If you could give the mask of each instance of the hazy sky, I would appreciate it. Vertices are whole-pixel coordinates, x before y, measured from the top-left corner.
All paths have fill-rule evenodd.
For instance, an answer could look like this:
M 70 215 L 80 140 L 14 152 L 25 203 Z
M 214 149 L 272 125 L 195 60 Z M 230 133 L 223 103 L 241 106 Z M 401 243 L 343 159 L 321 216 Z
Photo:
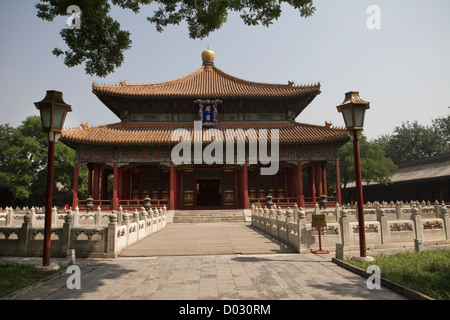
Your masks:
M 365 134 L 371 139 L 390 132 L 403 122 L 416 120 L 425 125 L 431 124 L 432 119 L 448 115 L 450 111 L 450 0 L 421 1 L 413 0 L 315 0 L 316 14 L 308 19 L 300 18 L 298 12 L 286 6 L 281 18 L 269 28 L 245 26 L 237 14 L 230 14 L 228 21 L 221 29 L 202 40 L 189 39 L 186 25 L 169 27 L 162 33 L 158 33 L 153 25 L 145 19 L 152 11 L 152 7 L 145 8 L 139 15 L 116 8 L 112 12 L 124 28 L 132 33 L 132 49 L 126 52 L 123 66 L 104 79 L 86 75 L 83 66 L 67 69 L 61 58 L 57 58 L 50 52 L 56 47 L 67 49 L 59 35 L 60 29 L 65 27 L 66 18 L 57 19 L 53 22 L 46 22 L 36 17 L 36 0 L 0 0 L 1 73 L 0 94 L 0 124 L 9 123 L 16 127 L 29 115 L 39 114 L 33 103 L 44 98 L 46 90 L 58 90 L 63 92 L 66 103 L 71 104 L 73 111 L 66 120 L 66 127 L 78 126 L 87 120 L 91 126 L 118 122 L 119 120 L 91 91 L 92 82 L 115 84 L 125 80 L 129 83 L 148 83 L 170 80 L 187 75 L 202 66 L 201 52 L 208 47 L 216 53 L 215 66 L 229 74 L 250 81 L 287 84 L 291 80 L 297 84 L 322 83 L 322 92 L 296 120 L 300 122 L 323 125 L 326 120 L 342 127 L 343 119 L 336 109 L 348 91 L 360 91 L 361 97 L 372 104 L 366 115 Z M 367 19 L 372 15 L 366 12 L 369 5 L 377 5 L 381 10 L 381 30 L 372 30 L 367 27 Z

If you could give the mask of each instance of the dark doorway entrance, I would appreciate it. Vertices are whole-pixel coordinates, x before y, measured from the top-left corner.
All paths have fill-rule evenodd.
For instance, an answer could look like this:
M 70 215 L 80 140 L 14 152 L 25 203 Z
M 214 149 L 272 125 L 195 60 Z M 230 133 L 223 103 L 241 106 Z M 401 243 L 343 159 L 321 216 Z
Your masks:
M 216 207 L 222 205 L 221 188 L 221 180 L 197 180 L 197 206 L 206 207 Z

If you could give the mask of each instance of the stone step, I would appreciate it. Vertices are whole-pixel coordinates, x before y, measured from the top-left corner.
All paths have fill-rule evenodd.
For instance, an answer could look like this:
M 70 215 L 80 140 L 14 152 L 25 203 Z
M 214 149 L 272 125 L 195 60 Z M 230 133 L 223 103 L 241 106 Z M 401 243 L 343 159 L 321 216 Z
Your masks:
M 173 223 L 201 223 L 224 222 L 244 222 L 245 218 L 243 210 L 178 210 L 174 212 Z

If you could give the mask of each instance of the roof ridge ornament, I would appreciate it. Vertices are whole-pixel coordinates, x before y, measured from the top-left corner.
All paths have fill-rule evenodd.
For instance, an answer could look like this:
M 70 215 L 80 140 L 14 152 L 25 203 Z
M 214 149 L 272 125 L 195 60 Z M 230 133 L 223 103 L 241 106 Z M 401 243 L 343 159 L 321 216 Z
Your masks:
M 205 66 L 205 69 L 211 69 L 212 66 L 214 66 L 215 54 L 215 52 L 211 50 L 207 49 L 209 50 L 204 50 L 201 55 L 203 63 L 203 66 Z

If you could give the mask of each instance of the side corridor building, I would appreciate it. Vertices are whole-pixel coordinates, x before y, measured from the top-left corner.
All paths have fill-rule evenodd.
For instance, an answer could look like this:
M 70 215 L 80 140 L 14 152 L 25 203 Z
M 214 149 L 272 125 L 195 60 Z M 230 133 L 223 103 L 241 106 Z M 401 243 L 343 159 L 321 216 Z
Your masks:
M 339 182 L 339 161 L 337 157 L 337 149 L 349 140 L 345 128 L 336 128 L 327 123 L 323 126 L 298 123 L 294 120 L 321 92 L 320 84 L 307 85 L 258 83 L 237 78 L 218 69 L 214 63 L 215 55 L 213 51 L 207 50 L 202 53 L 202 67 L 190 74 L 171 81 L 146 84 L 129 84 L 124 81 L 117 85 L 92 84 L 93 92 L 121 121 L 113 124 L 91 127 L 86 123 L 80 127 L 63 129 L 61 140 L 76 151 L 73 198 L 73 207 L 79 205 L 82 210 L 85 199 L 78 199 L 78 171 L 81 164 L 89 167 L 89 183 L 88 192 L 93 198 L 96 205 L 115 210 L 119 207 L 142 206 L 144 198 L 150 197 L 153 204 L 166 205 L 169 210 L 180 209 L 224 209 L 249 208 L 253 202 L 263 202 L 268 194 L 281 206 L 288 205 L 292 207 L 294 202 L 301 206 L 311 205 L 318 201 L 320 195 L 327 195 L 329 201 L 341 201 L 340 187 L 332 194 L 328 194 L 326 174 L 328 164 L 335 166 Z M 244 161 L 211 165 L 195 162 L 175 164 L 171 156 L 172 149 L 179 143 L 171 138 L 174 130 L 184 129 L 194 144 L 196 138 L 195 121 L 201 121 L 203 147 L 212 141 L 206 132 L 212 127 L 225 135 L 227 128 L 246 133 L 245 140 L 247 145 Z M 278 172 L 273 175 L 262 175 L 260 169 L 263 164 L 249 161 L 249 141 L 258 140 L 265 128 L 268 132 L 276 128 L 279 133 L 279 153 Z M 108 177 L 113 174 L 113 197 L 108 199 Z M 232 145 L 239 140 L 237 136 Z M 270 143 L 267 149 L 270 154 Z

